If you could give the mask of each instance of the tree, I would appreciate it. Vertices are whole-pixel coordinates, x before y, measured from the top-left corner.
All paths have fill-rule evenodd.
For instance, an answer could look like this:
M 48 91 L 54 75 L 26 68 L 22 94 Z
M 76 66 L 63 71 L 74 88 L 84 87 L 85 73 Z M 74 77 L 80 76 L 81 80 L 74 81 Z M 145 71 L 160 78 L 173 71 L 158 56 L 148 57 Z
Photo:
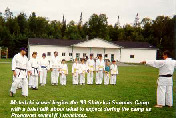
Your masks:
M 108 19 L 105 14 L 99 14 L 101 15 L 93 14 L 90 18 L 88 22 L 88 26 L 89 32 L 88 34 L 90 38 L 95 38 L 97 37 L 102 38 L 108 40 L 109 40 L 108 29 L 107 30 L 108 24 L 107 19 Z
M 4 17 L 5 15 L 4 19 L 5 17 L 5 20 L 11 19 L 13 16 L 13 14 L 8 7 L 5 9 Z
M 48 29 L 48 35 L 51 39 L 52 36 L 52 38 L 61 39 L 62 38 L 61 27 L 61 23 L 59 21 L 53 20 L 55 21 L 51 21 L 49 24 Z
M 28 32 L 28 28 L 27 17 L 25 13 L 21 13 L 17 16 L 17 20 L 19 27 L 21 35 L 22 34 L 24 34 Z
M 66 37 L 69 39 L 76 40 L 77 39 L 81 39 L 81 35 L 80 37 L 78 30 L 78 27 L 76 26 L 74 21 L 70 21 L 68 25 L 67 23 L 66 33 Z

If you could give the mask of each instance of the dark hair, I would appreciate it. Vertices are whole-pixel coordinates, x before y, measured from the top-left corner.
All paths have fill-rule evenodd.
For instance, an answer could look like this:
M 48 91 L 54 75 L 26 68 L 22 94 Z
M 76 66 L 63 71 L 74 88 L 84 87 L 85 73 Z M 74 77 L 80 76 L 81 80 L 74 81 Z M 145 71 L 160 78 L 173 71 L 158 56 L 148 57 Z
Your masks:
M 102 57 L 102 54 L 99 54 L 99 57 Z
M 163 52 L 163 55 L 167 55 L 170 59 L 172 56 L 170 52 L 170 51 L 167 50 Z
M 34 54 L 37 55 L 37 52 L 33 52 L 32 57 Z
M 112 60 L 112 62 L 117 62 L 114 60 Z
M 81 62 L 86 60 L 83 58 L 82 57 Z
M 63 59 L 62 58 L 62 62 L 67 60 Z
M 58 53 L 59 52 L 55 51 L 54 54 Z

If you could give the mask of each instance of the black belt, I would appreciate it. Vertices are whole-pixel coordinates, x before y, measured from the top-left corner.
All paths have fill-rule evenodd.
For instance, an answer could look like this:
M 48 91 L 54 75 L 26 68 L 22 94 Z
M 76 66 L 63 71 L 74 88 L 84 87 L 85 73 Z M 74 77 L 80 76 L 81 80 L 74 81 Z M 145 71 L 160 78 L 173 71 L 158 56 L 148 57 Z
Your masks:
M 172 77 L 172 75 L 170 74 L 166 75 L 159 75 L 159 77 Z
M 19 68 L 15 68 L 23 71 L 26 71 L 26 69 Z
M 16 67 L 16 69 L 19 69 L 21 71 L 25 71 L 26 73 L 26 69 L 24 69 Z M 20 76 L 20 72 L 19 71 L 18 78 Z M 27 78 L 27 77 L 26 76 L 26 78 Z
M 41 68 L 46 68 L 46 66 L 41 66 Z
M 39 68 L 31 67 L 34 68 L 34 75 L 36 70 L 38 75 L 38 69 Z

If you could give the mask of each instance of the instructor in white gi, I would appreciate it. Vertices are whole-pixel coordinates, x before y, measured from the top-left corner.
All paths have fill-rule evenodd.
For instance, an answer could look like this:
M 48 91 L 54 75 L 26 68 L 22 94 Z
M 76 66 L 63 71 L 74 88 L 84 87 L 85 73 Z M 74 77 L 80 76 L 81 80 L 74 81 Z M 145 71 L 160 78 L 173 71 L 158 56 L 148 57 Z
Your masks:
M 58 81 L 59 73 L 60 69 L 61 61 L 58 56 L 58 52 L 56 51 L 55 50 L 54 55 L 51 60 L 50 63 L 51 77 L 51 84 L 54 85 L 58 85 Z
M 88 67 L 87 73 L 88 71 L 87 78 L 87 84 L 93 84 L 93 73 L 95 70 L 95 62 L 93 58 L 93 54 L 90 54 L 90 59 L 88 59 L 86 65 L 87 63 L 87 69 Z
M 27 68 L 28 62 L 28 58 L 26 56 L 26 50 L 25 48 L 21 48 L 20 51 L 20 53 L 16 54 L 12 60 L 12 65 L 13 77 L 13 81 L 10 91 L 10 96 L 13 96 L 14 93 L 15 95 L 17 87 L 21 80 L 22 84 L 22 95 L 25 97 L 29 96 L 28 95 L 28 82 L 27 78 L 28 72 L 28 66 Z
M 175 67 L 176 69 L 176 61 L 171 59 L 171 55 L 169 51 L 165 51 L 163 54 L 163 56 L 164 60 L 153 60 L 145 61 L 141 62 L 141 63 L 149 65 L 156 68 L 159 68 L 159 77 L 157 81 L 158 85 L 157 90 L 157 105 L 154 106 L 157 107 L 161 108 L 166 105 L 170 107 L 174 106 L 173 105 L 173 81 L 172 77 L 174 70 Z
M 103 78 L 103 73 L 105 69 L 105 63 L 103 59 L 102 60 L 102 56 L 103 55 L 99 54 L 99 58 L 96 62 L 96 71 L 97 71 L 96 75 L 97 73 L 96 84 L 102 84 Z

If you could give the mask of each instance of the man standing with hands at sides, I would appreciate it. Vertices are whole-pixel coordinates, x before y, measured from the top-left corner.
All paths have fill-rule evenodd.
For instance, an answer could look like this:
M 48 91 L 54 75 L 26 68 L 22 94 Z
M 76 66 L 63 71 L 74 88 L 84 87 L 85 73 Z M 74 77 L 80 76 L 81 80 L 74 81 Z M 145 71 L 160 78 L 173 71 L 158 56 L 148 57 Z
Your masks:
M 116 64 L 116 62 L 117 61 L 113 60 L 111 66 L 110 65 L 111 75 L 110 84 L 115 85 L 116 83 L 116 79 L 118 72 L 118 68 Z
M 59 72 L 60 70 L 61 61 L 58 56 L 58 52 L 56 51 L 55 50 L 54 55 L 51 60 L 50 63 L 51 77 L 51 84 L 54 85 L 58 85 Z
M 29 82 L 29 87 L 33 89 L 34 90 L 38 90 L 38 77 L 40 74 L 40 69 L 39 62 L 36 57 L 37 57 L 37 52 L 33 52 L 32 57 L 29 61 L 29 63 L 28 61 L 30 73 Z
M 40 82 L 41 86 L 45 86 L 46 83 L 47 73 L 49 69 L 49 62 L 47 58 L 46 60 L 46 55 L 44 52 L 42 55 L 42 60 L 41 58 L 39 65 L 40 63 L 40 69 L 41 67 L 40 72 Z
M 98 74 L 96 80 L 97 78 L 96 83 L 97 84 L 102 84 L 103 78 L 103 73 L 105 69 L 105 63 L 103 59 L 102 60 L 102 56 L 103 55 L 99 54 L 99 58 L 96 63 L 96 74 Z
M 86 65 L 87 63 L 87 69 L 88 67 L 87 73 L 88 71 L 87 78 L 87 83 L 88 85 L 93 84 L 93 71 L 95 71 L 95 62 L 93 58 L 93 54 L 90 54 L 90 59 L 88 59 Z
M 20 51 L 21 52 L 17 54 L 13 57 L 12 62 L 13 79 L 13 81 L 10 91 L 10 96 L 13 96 L 14 93 L 15 95 L 17 87 L 21 80 L 22 84 L 22 95 L 25 97 L 29 96 L 28 95 L 28 79 L 27 79 L 29 71 L 28 73 L 28 57 L 27 59 L 26 54 L 27 50 L 25 48 L 21 48 Z
M 172 75 L 173 77 L 174 68 L 176 68 L 176 61 L 171 59 L 171 55 L 169 51 L 164 51 L 163 54 L 163 59 L 165 60 L 150 60 L 141 62 L 142 64 L 146 64 L 159 69 L 159 77 L 157 81 L 158 86 L 157 87 L 157 105 L 155 105 L 155 107 L 160 108 L 161 108 L 166 105 L 169 107 L 172 107 L 173 105 L 173 82 Z
M 78 85 L 79 81 L 78 82 L 79 70 L 79 64 L 77 59 L 76 57 L 75 62 L 72 66 L 72 75 L 73 79 L 72 82 L 73 80 L 73 85 Z

